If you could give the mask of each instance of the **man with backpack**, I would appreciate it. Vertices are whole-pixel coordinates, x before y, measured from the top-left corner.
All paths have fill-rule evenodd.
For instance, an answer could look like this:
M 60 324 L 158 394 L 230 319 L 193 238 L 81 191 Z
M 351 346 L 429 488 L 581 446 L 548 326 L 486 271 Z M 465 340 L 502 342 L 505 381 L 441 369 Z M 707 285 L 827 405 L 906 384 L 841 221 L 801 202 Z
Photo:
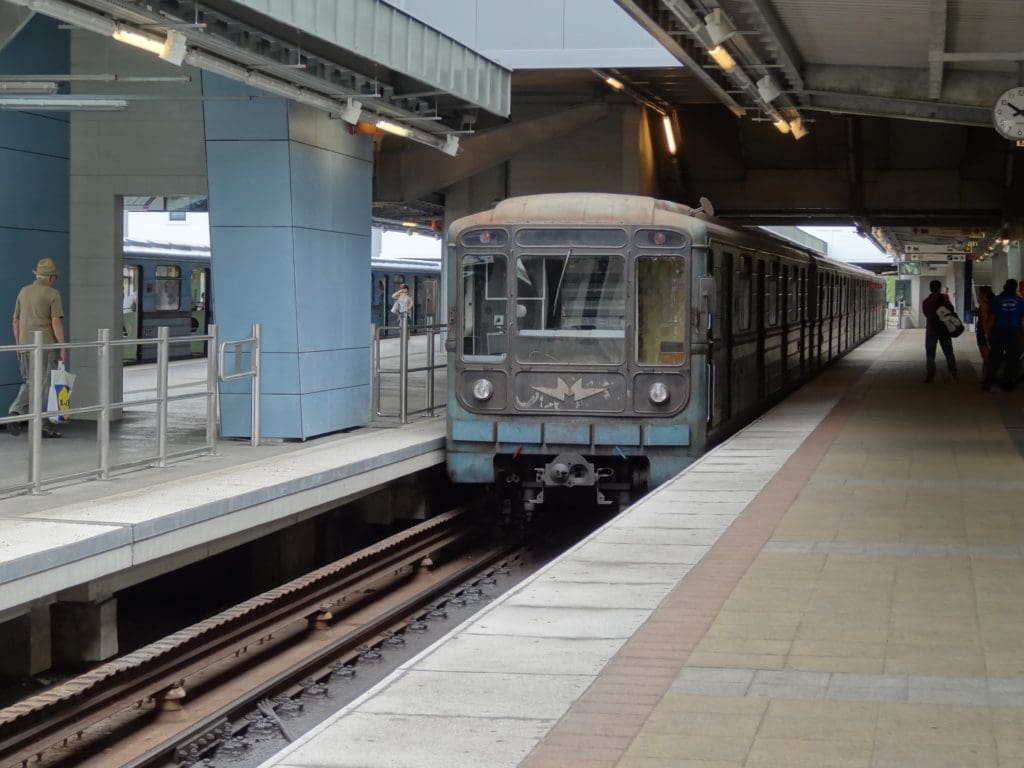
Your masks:
M 985 379 L 982 387 L 984 391 L 991 391 L 1001 365 L 1003 368 L 1002 387 L 1008 391 L 1012 390 L 1016 383 L 1019 371 L 1022 335 L 1022 321 L 1024 321 L 1024 300 L 1017 293 L 1018 282 L 1011 278 L 1004 283 L 1003 291 L 996 297 L 992 307 L 994 322 L 989 342 L 991 350 Z
M 947 295 L 941 293 L 942 283 L 938 280 L 932 280 L 929 286 L 931 294 L 922 301 L 922 312 L 927 320 L 925 340 L 926 362 L 926 373 L 925 384 L 933 381 L 936 368 L 935 364 L 936 344 L 940 345 L 944 354 L 950 375 L 953 380 L 957 380 L 957 365 L 953 350 L 950 332 L 938 314 L 939 308 L 944 308 L 955 315 L 954 309 Z

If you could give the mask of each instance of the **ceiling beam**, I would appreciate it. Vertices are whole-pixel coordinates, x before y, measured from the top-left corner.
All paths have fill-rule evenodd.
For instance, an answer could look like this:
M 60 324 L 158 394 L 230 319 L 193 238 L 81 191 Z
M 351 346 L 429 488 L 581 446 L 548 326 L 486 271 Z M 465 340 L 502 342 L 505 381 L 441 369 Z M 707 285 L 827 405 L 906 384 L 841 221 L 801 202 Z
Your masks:
M 944 60 L 936 54 L 945 54 L 947 19 L 947 0 L 931 0 L 929 15 L 930 19 L 929 58 L 929 99 L 941 99 L 944 69 Z
M 802 59 L 785 27 L 772 7 L 766 0 L 721 0 L 719 4 L 730 9 L 734 16 L 742 9 L 755 18 L 756 34 L 766 40 L 773 49 L 786 76 L 796 91 L 802 91 L 804 87 L 803 77 L 801 73 Z

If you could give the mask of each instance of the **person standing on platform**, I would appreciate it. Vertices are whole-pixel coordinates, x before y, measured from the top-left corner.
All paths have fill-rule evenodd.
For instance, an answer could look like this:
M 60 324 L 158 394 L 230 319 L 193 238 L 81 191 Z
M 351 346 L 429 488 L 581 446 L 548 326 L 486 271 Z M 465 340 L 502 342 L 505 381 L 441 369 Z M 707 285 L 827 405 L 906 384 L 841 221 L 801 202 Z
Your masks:
M 43 257 L 38 263 L 34 272 L 36 280 L 20 290 L 16 299 L 12 321 L 15 342 L 20 345 L 32 344 L 35 331 L 43 331 L 43 344 L 65 343 L 61 294 L 53 287 L 60 273 L 52 259 Z M 28 352 L 18 352 L 22 383 L 15 399 L 9 407 L 9 415 L 25 415 L 29 411 L 31 400 L 32 355 Z M 44 385 L 43 408 L 46 408 L 46 394 L 50 386 L 50 372 L 56 365 L 57 359 L 66 363 L 67 349 L 44 351 Z M 24 422 L 7 423 L 7 431 L 13 436 L 20 435 Z M 43 431 L 43 437 L 61 437 L 60 433 L 45 425 Z
M 977 289 L 978 305 L 975 311 L 975 329 L 976 339 L 983 362 L 982 371 L 982 380 L 984 381 L 988 374 L 988 369 L 991 352 L 990 342 L 994 324 L 993 311 L 996 296 L 989 285 L 982 285 Z
M 994 321 L 990 342 L 991 349 L 986 376 L 982 386 L 985 391 L 991 391 L 1001 366 L 1003 370 L 1002 377 L 1002 385 L 1007 391 L 1012 390 L 1016 383 L 1020 366 L 1022 327 L 1024 320 L 1024 300 L 1017 293 L 1018 283 L 1013 279 L 1009 279 L 1004 283 L 1003 292 L 996 296 L 993 306 Z
M 412 300 L 409 294 L 409 288 L 406 283 L 402 283 L 397 291 L 392 294 L 392 298 L 394 301 L 391 312 L 398 317 L 399 323 L 403 317 L 409 316 L 412 305 Z
M 945 357 L 950 375 L 953 380 L 957 379 L 957 366 L 952 345 L 952 340 L 948 331 L 936 314 L 937 309 L 943 305 L 951 311 L 955 311 L 947 295 L 941 292 L 942 286 L 941 282 L 937 280 L 932 280 L 929 286 L 931 294 L 922 301 L 922 312 L 927 320 L 925 341 L 926 361 L 926 373 L 925 384 L 933 381 L 935 374 L 935 368 L 936 344 L 940 345 Z

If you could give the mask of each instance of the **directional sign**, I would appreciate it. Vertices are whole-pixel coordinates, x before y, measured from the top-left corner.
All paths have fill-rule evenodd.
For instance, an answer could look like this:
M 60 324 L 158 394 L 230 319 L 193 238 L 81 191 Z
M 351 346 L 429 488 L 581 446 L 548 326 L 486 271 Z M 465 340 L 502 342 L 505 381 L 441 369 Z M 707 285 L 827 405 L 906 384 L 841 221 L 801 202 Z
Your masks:
M 967 257 L 963 254 L 950 254 L 946 257 L 948 262 L 965 262 Z

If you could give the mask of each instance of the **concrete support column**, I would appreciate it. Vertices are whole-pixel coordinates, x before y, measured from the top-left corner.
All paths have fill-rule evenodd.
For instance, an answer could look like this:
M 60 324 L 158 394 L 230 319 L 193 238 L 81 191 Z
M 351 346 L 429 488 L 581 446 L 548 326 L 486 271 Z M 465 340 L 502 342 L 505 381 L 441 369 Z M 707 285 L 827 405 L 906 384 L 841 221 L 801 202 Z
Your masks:
M 1018 239 L 1010 242 L 1007 248 L 1006 259 L 1007 265 L 1008 277 L 1015 279 L 1020 283 L 1024 278 L 1024 254 L 1022 254 L 1024 243 Z
M 54 663 L 68 663 L 72 664 L 102 661 L 113 657 L 118 651 L 117 616 L 117 601 L 111 597 L 103 600 L 86 602 L 56 602 L 51 607 L 52 633 L 52 650 Z
M 37 674 L 52 666 L 51 641 L 51 618 L 49 605 L 32 606 L 29 612 L 0 625 L 0 677 L 25 677 Z
M 252 101 L 208 100 L 204 104 L 209 191 L 214 302 L 222 341 L 247 337 L 254 322 L 263 324 L 261 431 L 264 436 L 302 439 L 367 423 L 370 418 L 369 342 L 372 174 L 372 139 L 349 132 L 347 123 L 306 107 L 275 98 L 207 73 L 203 77 L 205 96 L 257 96 Z M 225 436 L 249 436 L 250 381 L 245 380 L 221 386 L 221 427 Z

